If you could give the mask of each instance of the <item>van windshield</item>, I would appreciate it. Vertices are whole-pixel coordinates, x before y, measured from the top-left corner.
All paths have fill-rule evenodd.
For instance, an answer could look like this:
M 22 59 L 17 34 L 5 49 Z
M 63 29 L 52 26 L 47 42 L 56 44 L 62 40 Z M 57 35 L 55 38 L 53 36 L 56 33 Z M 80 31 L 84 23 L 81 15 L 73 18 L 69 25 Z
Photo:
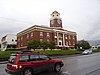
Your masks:
M 9 62 L 11 63 L 15 63 L 16 57 L 17 56 L 13 55 L 11 57 L 10 55 Z

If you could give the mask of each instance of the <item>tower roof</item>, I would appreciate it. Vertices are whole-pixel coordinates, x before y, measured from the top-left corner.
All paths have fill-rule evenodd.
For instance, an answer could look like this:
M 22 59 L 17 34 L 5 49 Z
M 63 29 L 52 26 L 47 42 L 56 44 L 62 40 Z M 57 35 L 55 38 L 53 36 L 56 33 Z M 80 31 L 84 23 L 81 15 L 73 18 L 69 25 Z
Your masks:
M 57 11 L 56 10 L 52 12 L 52 14 L 56 14 L 55 13 L 60 15 L 61 14 L 57 12 L 59 11 Z
M 53 13 L 57 13 L 59 12 L 55 10 Z

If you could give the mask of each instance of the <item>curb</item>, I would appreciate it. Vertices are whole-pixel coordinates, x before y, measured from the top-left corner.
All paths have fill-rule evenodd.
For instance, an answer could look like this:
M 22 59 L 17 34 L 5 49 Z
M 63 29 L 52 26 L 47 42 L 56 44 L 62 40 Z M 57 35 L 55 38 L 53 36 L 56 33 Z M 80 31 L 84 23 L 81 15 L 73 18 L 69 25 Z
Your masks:
M 0 64 L 7 64 L 8 61 L 1 61 Z
M 60 58 L 69 57 L 80 56 L 82 55 L 80 54 L 76 54 L 74 55 L 58 55 L 54 56 L 56 55 L 52 56 L 50 54 L 50 57 L 55 58 Z

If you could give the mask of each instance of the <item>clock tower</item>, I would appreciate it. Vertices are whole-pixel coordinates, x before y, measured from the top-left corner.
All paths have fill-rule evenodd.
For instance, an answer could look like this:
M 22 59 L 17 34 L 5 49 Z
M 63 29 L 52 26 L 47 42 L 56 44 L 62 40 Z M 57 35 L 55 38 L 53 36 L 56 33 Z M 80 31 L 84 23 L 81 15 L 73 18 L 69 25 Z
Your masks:
M 55 11 L 51 14 L 50 23 L 50 27 L 57 27 L 62 28 L 62 19 L 60 17 L 60 13 L 59 13 L 56 11 Z

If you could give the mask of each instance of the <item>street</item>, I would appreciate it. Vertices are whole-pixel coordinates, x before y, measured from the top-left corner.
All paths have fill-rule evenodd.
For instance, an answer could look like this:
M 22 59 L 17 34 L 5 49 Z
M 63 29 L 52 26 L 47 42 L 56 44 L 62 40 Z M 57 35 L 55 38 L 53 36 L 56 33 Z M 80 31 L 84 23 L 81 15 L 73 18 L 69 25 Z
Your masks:
M 36 74 L 37 75 L 100 75 L 100 53 L 94 53 L 89 55 L 85 55 L 70 57 L 63 57 L 59 59 L 62 59 L 64 61 L 64 65 L 65 64 L 60 73 L 51 72 L 49 71 Z M 5 72 L 5 68 L 6 64 L 0 64 L 0 75 L 10 75 Z

